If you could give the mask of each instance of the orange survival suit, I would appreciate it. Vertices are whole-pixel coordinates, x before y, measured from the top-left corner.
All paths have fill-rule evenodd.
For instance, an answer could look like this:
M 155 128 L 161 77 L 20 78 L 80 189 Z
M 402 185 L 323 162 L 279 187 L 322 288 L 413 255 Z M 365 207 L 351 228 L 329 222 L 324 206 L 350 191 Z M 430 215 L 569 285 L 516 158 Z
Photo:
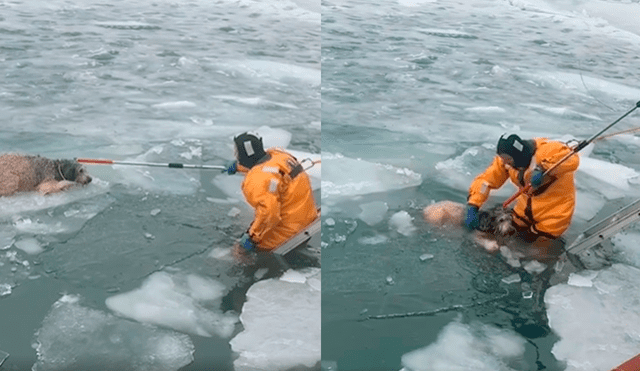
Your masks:
M 574 173 L 580 164 L 578 155 L 572 155 L 547 175 L 548 179 L 539 188 L 529 195 L 523 193 L 517 198 L 513 211 L 514 221 L 520 228 L 530 228 L 532 232 L 554 238 L 558 237 L 568 229 L 574 212 L 576 192 L 574 182 Z M 516 169 L 506 166 L 500 156 L 496 156 L 490 166 L 473 180 L 469 189 L 468 204 L 480 207 L 487 200 L 490 190 L 500 188 L 509 178 L 517 187 L 523 187 L 530 182 L 532 170 L 537 166 L 546 171 L 571 152 L 571 148 L 563 143 L 542 138 L 534 138 L 535 146 L 535 151 L 529 167 L 521 173 Z
M 248 232 L 251 239 L 261 250 L 273 250 L 315 220 L 318 214 L 309 178 L 295 157 L 279 149 L 272 148 L 265 150 L 270 159 L 259 163 L 249 169 L 238 165 L 238 171 L 247 172 L 242 184 L 242 191 L 247 201 L 255 210 L 255 216 Z

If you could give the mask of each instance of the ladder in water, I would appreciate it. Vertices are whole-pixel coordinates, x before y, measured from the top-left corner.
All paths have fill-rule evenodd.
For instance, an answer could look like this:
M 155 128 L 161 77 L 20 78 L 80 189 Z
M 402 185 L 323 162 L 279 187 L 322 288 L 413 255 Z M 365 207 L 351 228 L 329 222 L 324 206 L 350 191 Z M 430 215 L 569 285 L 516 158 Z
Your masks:
M 284 270 L 290 269 L 289 264 L 285 261 L 284 256 L 288 253 L 297 248 L 304 245 L 315 235 L 321 230 L 321 224 L 320 211 L 318 208 L 318 217 L 301 231 L 297 234 L 293 236 L 273 251 L 273 255 Z
M 321 230 L 321 219 L 319 213 L 317 218 L 300 232 L 292 237 L 277 248 L 273 252 L 273 254 L 283 256 L 291 251 L 307 242 L 316 234 Z
M 613 236 L 622 229 L 640 220 L 640 198 L 629 205 L 621 209 L 610 216 L 604 219 L 580 234 L 566 250 L 566 252 L 576 255 L 583 251 L 599 244 Z

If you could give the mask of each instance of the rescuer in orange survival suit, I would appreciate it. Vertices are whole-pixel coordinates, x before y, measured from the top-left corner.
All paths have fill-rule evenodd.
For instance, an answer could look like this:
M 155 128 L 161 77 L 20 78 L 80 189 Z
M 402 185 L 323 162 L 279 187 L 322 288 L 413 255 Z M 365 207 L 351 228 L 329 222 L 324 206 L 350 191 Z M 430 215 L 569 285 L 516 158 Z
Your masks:
M 500 188 L 509 178 L 519 189 L 530 183 L 532 190 L 530 194 L 524 193 L 518 197 L 512 213 L 514 223 L 521 239 L 530 245 L 530 253 L 541 261 L 558 256 L 564 248 L 564 240 L 561 236 L 569 227 L 575 207 L 576 191 L 574 183 L 574 173 L 580 164 L 578 156 L 571 156 L 546 175 L 544 173 L 571 152 L 571 148 L 561 142 L 540 138 L 525 140 L 514 134 L 507 138 L 501 137 L 498 142 L 496 156 L 490 166 L 473 180 L 469 189 L 467 212 L 465 223 L 468 228 L 473 229 L 477 227 L 478 220 L 477 215 L 478 210 L 488 198 L 490 190 Z
M 254 219 L 249 228 L 242 236 L 239 243 L 246 250 L 272 251 L 288 239 L 299 232 L 317 218 L 318 214 L 309 177 L 295 157 L 280 149 L 272 148 L 264 150 L 262 139 L 257 134 L 243 133 L 234 138 L 236 161 L 228 164 L 226 172 L 230 175 L 240 172 L 246 173 L 242 186 L 243 193 L 247 201 L 255 210 Z

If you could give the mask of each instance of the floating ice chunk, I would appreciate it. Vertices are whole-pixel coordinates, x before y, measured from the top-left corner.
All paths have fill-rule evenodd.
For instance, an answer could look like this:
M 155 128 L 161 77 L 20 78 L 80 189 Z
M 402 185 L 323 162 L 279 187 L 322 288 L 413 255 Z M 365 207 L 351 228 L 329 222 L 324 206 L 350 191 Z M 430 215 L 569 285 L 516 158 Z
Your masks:
M 272 78 L 278 81 L 283 80 L 297 79 L 315 85 L 319 85 L 321 81 L 321 70 L 314 68 L 303 67 L 291 64 L 262 60 L 238 60 L 219 65 L 235 70 L 238 70 L 243 73 L 264 79 Z M 268 3 L 270 6 L 277 3 Z M 256 3 L 252 3 L 252 7 L 255 6 Z
M 4 283 L 2 284 L 0 284 L 0 297 L 2 297 L 10 295 L 12 292 L 12 288 L 10 284 Z
M 66 210 L 63 214 L 65 217 L 69 217 L 77 215 L 80 211 L 77 209 L 68 209 L 70 210 Z
M 625 190 L 629 190 L 629 180 L 637 178 L 639 174 L 633 169 L 620 164 L 616 164 L 597 159 L 586 157 L 581 157 L 579 169 L 578 168 L 579 173 L 584 173 L 618 189 Z
M 66 228 L 62 224 L 62 222 L 52 220 L 50 224 L 39 221 L 40 220 L 33 221 L 29 218 L 20 218 L 15 221 L 14 224 L 16 230 L 23 233 L 38 234 L 55 234 L 65 232 Z
M 434 258 L 434 255 L 432 254 L 423 254 L 419 257 L 420 261 L 424 261 L 423 262 Z
M 194 299 L 201 302 L 206 301 L 212 301 L 222 297 L 226 289 L 224 285 L 214 280 L 193 274 L 189 274 L 187 277 L 187 284 L 190 291 L 190 296 Z
M 338 371 L 338 366 L 336 361 L 331 361 L 323 360 L 321 363 L 321 368 L 322 370 L 331 371 Z
M 512 274 L 512 275 L 505 277 L 501 280 L 503 282 L 507 284 L 509 284 L 521 282 L 521 278 L 519 274 Z
M 9 353 L 5 352 L 0 350 L 0 366 L 2 366 L 2 365 L 10 355 Z
M 278 128 L 274 128 L 266 126 L 261 126 L 256 129 L 251 131 L 258 133 L 262 137 L 265 148 L 275 147 L 282 148 L 287 148 L 289 145 L 292 137 L 291 133 L 285 130 Z
M 392 285 L 396 283 L 395 282 L 394 280 L 391 276 L 387 276 L 386 278 L 386 282 L 388 285 Z
M 319 292 L 321 291 L 321 281 L 320 277 L 315 276 L 307 279 L 307 284 L 310 288 Z
M 196 104 L 192 102 L 188 101 L 178 101 L 174 102 L 168 102 L 156 104 L 153 105 L 154 108 L 169 109 L 176 109 L 187 108 L 196 107 Z
M 413 351 L 402 356 L 402 362 L 403 370 L 412 371 L 461 370 L 472 369 L 478 371 L 484 371 L 507 370 L 505 364 L 515 365 L 523 362 L 526 340 L 513 332 L 488 325 L 474 323 L 469 325 L 454 321 L 446 326 L 440 333 L 436 342 L 424 348 Z
M 326 166 L 322 175 L 322 198 L 332 197 L 346 197 L 393 190 L 418 186 L 422 183 L 421 175 L 408 169 L 401 169 L 388 165 L 377 163 L 373 163 L 358 159 L 351 159 L 338 154 L 322 153 L 322 161 Z
M 150 240 L 156 239 L 155 238 L 155 236 L 149 233 L 145 232 L 144 235 L 144 237 Z
M 477 38 L 473 35 L 462 31 L 451 29 L 420 29 L 421 32 L 427 34 L 440 37 L 463 38 Z M 425 2 L 424 0 L 420 0 L 421 3 Z
M 113 370 L 117 369 L 137 371 L 158 370 L 178 370 L 193 361 L 194 346 L 187 335 L 140 324 L 119 318 L 101 311 L 87 308 L 80 305 L 79 297 L 66 295 L 55 303 L 43 321 L 42 326 L 36 333 L 37 362 L 32 369 L 36 371 L 84 369 Z
M 62 192 L 48 195 L 45 197 L 38 193 L 28 193 L 18 194 L 11 197 L 0 197 L 0 217 L 12 217 L 22 213 L 50 209 L 67 204 L 80 201 L 90 206 L 97 203 L 101 205 L 104 200 L 98 196 L 108 191 L 108 184 L 97 179 L 95 177 L 91 184 L 87 186 L 74 189 L 68 192 Z M 94 201 L 97 197 L 100 201 Z
M 180 156 L 189 160 L 193 159 L 195 157 L 199 158 L 202 157 L 202 147 L 189 146 L 189 150 L 190 151 L 181 153 Z
M 471 182 L 477 174 L 481 173 L 491 162 L 495 154 L 495 148 L 486 148 L 482 146 L 468 148 L 468 149 L 458 156 L 439 162 L 435 165 L 435 169 L 440 175 L 443 182 L 452 187 L 466 192 Z M 491 196 L 511 196 L 516 190 L 515 186 L 508 180 L 502 187 L 491 191 Z
M 0 250 L 6 250 L 10 248 L 14 243 L 15 232 L 10 230 L 0 230 Z
M 206 200 L 213 203 L 220 204 L 232 204 L 237 203 L 240 201 L 237 199 L 231 198 L 221 199 L 209 197 L 207 197 Z
M 198 172 L 188 171 L 177 171 L 161 168 L 148 168 L 135 166 L 113 165 L 114 172 L 113 177 L 115 181 L 130 187 L 141 188 L 148 191 L 161 192 L 169 192 L 173 194 L 194 194 L 200 186 L 199 177 Z M 153 147 L 144 153 L 128 159 L 123 160 L 135 162 L 166 162 L 165 158 L 175 158 L 177 154 L 174 147 L 168 144 Z
M 213 259 L 229 261 L 233 261 L 233 257 L 229 248 L 228 248 L 217 247 L 212 249 L 212 250 L 208 255 L 208 257 Z
M 614 250 L 617 254 L 616 258 L 623 262 L 634 266 L 640 268 L 640 247 L 640 233 L 630 231 L 628 232 L 622 232 L 615 235 L 611 240 L 614 246 Z
M 304 275 L 297 271 L 292 269 L 288 269 L 280 278 L 280 280 L 285 282 L 298 283 L 302 284 L 306 282 L 307 278 Z
M 316 280 L 320 280 L 320 269 L 312 268 L 300 273 L 307 277 L 307 283 L 286 282 L 279 279 L 270 279 L 257 282 L 247 291 L 247 300 L 244 304 L 240 318 L 245 329 L 230 341 L 233 351 L 240 355 L 234 362 L 235 371 L 264 370 L 285 370 L 303 366 L 306 369 L 314 366 L 320 361 L 321 351 L 321 292 L 308 284 Z
M 413 218 L 405 211 L 401 211 L 396 213 L 391 217 L 389 222 L 390 226 L 396 229 L 399 233 L 403 235 L 408 236 L 412 235 L 417 229 L 412 223 Z
M 325 225 L 329 226 L 330 227 L 336 226 L 335 225 L 335 220 L 332 218 L 326 218 L 325 221 Z
M 18 249 L 25 251 L 27 254 L 34 255 L 41 253 L 41 252 L 45 250 L 43 249 L 38 241 L 34 238 L 25 238 L 27 239 L 23 239 L 16 242 L 15 245 Z
M 211 292 L 221 292 L 219 284 L 201 279 L 187 278 L 187 284 L 180 277 L 172 276 L 165 272 L 157 272 L 150 276 L 143 284 L 141 288 L 122 294 L 110 297 L 105 301 L 108 308 L 121 315 L 145 323 L 149 323 L 166 327 L 189 333 L 208 337 L 216 334 L 222 337 L 228 337 L 232 334 L 237 318 L 233 315 L 216 312 L 207 309 L 199 303 L 205 295 L 207 300 L 211 300 Z
M 578 217 L 585 221 L 588 221 L 595 217 L 605 204 L 605 198 L 596 193 L 590 192 L 584 192 L 578 190 L 576 193 L 576 205 L 575 210 L 574 217 Z
M 157 208 L 152 210 L 151 209 L 150 214 L 151 216 L 155 216 L 159 214 L 161 211 L 162 210 Z
M 507 111 L 504 108 L 495 106 L 481 106 L 477 107 L 473 107 L 467 108 L 464 110 L 466 111 L 478 113 L 503 113 Z
M 220 174 L 212 179 L 212 184 L 223 192 L 227 195 L 229 200 L 230 199 L 245 200 L 242 190 L 241 185 L 244 179 L 244 176 L 238 175 L 234 176 L 230 176 L 225 174 Z
M 16 262 L 18 261 L 17 256 L 17 252 L 15 251 L 7 251 L 5 255 L 6 258 L 11 262 Z
M 505 246 L 500 246 L 500 252 L 503 257 L 510 266 L 515 267 L 521 267 L 521 265 L 520 258 L 524 256 L 515 252 L 514 252 L 507 247 Z
M 548 266 L 544 264 L 534 260 L 526 262 L 523 266 L 523 267 L 528 273 L 533 274 L 538 274 L 543 272 L 547 267 Z
M 230 217 L 237 217 L 241 212 L 241 210 L 235 207 L 231 208 L 227 215 Z
M 618 99 L 635 101 L 640 94 L 640 89 L 634 86 L 633 87 L 615 82 L 610 82 L 603 79 L 591 77 L 587 75 L 581 74 L 563 72 L 541 71 L 530 76 L 533 79 L 540 80 L 563 89 L 563 90 L 572 89 L 576 91 L 583 91 L 586 83 L 590 91 L 600 91 Z M 613 3 L 606 5 L 608 6 L 614 5 Z
M 593 287 L 593 279 L 598 275 L 598 271 L 591 271 L 587 270 L 582 272 L 570 273 L 567 284 L 571 286 L 580 287 Z
M 358 242 L 365 245 L 374 245 L 384 243 L 388 241 L 388 237 L 384 235 L 374 235 L 376 236 L 366 237 L 362 237 L 358 239 Z
M 371 226 L 375 225 L 379 223 L 383 220 L 388 209 L 387 203 L 380 201 L 373 202 L 359 205 L 362 210 L 358 217 L 366 223 Z
M 254 274 L 255 279 L 257 280 L 261 280 L 268 271 L 270 269 L 266 268 L 259 268 Z
M 572 110 L 566 107 L 551 107 L 543 105 L 535 104 L 523 104 L 524 106 L 529 107 L 533 109 L 554 115 L 582 120 L 586 119 L 590 121 L 601 121 L 601 118 L 593 115 L 586 114 Z M 565 142 L 569 140 L 563 140 L 558 138 L 558 140 L 561 140 Z M 569 139 L 575 139 L 574 137 Z
M 615 264 L 610 267 L 599 271 L 596 277 L 592 279 L 593 287 L 578 287 L 565 284 L 560 284 L 550 287 L 545 294 L 545 302 L 550 326 L 560 339 L 553 347 L 552 352 L 559 361 L 566 362 L 566 371 L 591 370 L 610 370 L 637 354 L 640 341 L 640 311 L 638 307 L 640 279 L 640 269 L 620 264 Z

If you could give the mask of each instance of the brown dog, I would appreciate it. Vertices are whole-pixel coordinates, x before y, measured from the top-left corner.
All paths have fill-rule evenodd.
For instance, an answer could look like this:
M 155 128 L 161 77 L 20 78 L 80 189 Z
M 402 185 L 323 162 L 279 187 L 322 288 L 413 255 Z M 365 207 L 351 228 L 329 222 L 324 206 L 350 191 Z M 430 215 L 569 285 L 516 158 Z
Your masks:
M 31 192 L 36 191 L 45 195 L 62 191 L 76 185 L 84 185 L 90 183 L 92 179 L 86 172 L 84 166 L 73 160 L 53 160 L 38 156 L 26 156 L 15 154 L 5 154 L 0 157 L 0 196 L 9 196 L 19 192 Z
M 515 234 L 515 228 L 513 224 L 510 210 L 505 210 L 499 205 L 486 211 L 482 210 L 478 212 L 479 226 L 477 231 L 474 231 L 474 240 L 488 251 L 497 251 L 501 245 L 506 244 L 507 240 Z M 460 203 L 449 201 L 441 201 L 428 206 L 423 210 L 423 214 L 425 221 L 432 225 L 440 227 L 454 227 L 463 228 L 466 215 L 466 206 Z

